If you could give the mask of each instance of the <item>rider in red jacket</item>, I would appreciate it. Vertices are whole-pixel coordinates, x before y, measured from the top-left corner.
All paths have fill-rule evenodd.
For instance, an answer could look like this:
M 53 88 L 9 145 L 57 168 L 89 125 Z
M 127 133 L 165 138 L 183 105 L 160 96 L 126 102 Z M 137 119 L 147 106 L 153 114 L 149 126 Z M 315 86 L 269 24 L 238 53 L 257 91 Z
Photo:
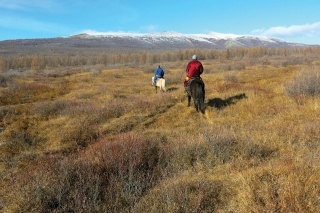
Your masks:
M 184 86 L 186 90 L 187 82 L 191 79 L 196 77 L 200 77 L 200 76 L 203 72 L 203 66 L 201 62 L 197 60 L 197 56 L 193 54 L 192 59 L 188 64 L 186 70 L 186 78 L 184 82 Z

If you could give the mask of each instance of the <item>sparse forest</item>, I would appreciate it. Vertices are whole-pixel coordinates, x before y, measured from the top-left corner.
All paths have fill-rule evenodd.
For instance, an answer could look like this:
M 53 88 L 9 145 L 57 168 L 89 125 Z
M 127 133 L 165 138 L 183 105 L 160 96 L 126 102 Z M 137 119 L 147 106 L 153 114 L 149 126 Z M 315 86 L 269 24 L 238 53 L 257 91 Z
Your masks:
M 316 46 L 316 47 L 289 49 L 281 47 L 270 48 L 264 47 L 240 48 L 228 49 L 224 51 L 212 49 L 204 50 L 199 49 L 193 50 L 181 50 L 166 52 L 149 52 L 145 51 L 136 53 L 114 53 L 114 51 L 107 52 L 102 50 L 98 51 L 90 50 L 79 50 L 74 53 L 66 53 L 44 52 L 40 54 L 26 55 L 18 55 L 18 56 L 10 54 L 5 56 L 0 54 L 0 71 L 17 70 L 23 71 L 24 70 L 41 71 L 49 69 L 56 69 L 62 67 L 78 67 L 102 65 L 105 66 L 109 65 L 118 66 L 138 66 L 147 64 L 150 65 L 157 63 L 168 62 L 176 62 L 190 59 L 190 55 L 197 54 L 201 60 L 231 60 L 254 59 L 259 63 L 270 63 L 271 58 L 279 57 L 283 57 L 286 62 L 290 64 L 304 64 L 312 62 L 314 57 L 320 54 L 320 47 Z
M 237 213 L 258 212 L 319 212 L 320 206 L 320 46 L 301 48 L 239 48 L 223 50 L 207 49 L 180 50 L 163 52 L 140 52 L 122 53 L 89 50 L 72 53 L 40 53 L 21 55 L 0 54 L 0 212 L 98 212 L 158 213 L 203 212 L 233 212 Z M 193 107 L 188 107 L 182 84 L 185 74 L 185 67 L 193 54 L 197 54 L 204 67 L 203 79 L 205 83 L 206 99 L 205 114 L 197 113 Z M 165 70 L 167 92 L 156 93 L 151 83 L 153 72 L 158 64 Z

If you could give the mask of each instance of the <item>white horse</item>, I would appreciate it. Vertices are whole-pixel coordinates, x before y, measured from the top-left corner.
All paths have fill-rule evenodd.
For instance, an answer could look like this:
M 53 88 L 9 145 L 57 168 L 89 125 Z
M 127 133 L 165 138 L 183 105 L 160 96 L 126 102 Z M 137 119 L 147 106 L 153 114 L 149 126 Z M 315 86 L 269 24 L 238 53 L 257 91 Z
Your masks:
M 154 82 L 154 75 L 152 78 L 152 85 L 155 87 L 156 91 L 157 94 L 157 91 L 158 88 L 161 90 L 159 91 L 166 92 L 166 88 L 165 79 L 163 78 L 158 78 L 155 84 Z

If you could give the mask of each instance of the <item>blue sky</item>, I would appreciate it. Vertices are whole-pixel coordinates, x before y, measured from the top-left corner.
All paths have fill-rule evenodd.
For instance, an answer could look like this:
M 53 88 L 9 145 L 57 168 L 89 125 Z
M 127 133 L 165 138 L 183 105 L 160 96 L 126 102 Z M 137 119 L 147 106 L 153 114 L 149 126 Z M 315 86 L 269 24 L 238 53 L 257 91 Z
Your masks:
M 260 35 L 277 38 L 287 41 L 308 44 L 320 44 L 320 0 L 193 0 L 86 0 L 0 0 L 0 41 L 4 40 L 34 38 L 48 38 L 73 35 L 85 32 L 113 32 L 146 33 L 170 31 L 186 34 L 203 34 L 212 32 L 241 35 Z

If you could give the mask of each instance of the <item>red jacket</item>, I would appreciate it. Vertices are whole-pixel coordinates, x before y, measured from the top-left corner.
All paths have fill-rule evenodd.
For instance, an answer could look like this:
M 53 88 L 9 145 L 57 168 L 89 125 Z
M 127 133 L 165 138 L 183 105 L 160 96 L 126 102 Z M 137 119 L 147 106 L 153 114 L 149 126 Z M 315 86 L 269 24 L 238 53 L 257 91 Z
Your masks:
M 199 77 L 200 77 L 200 76 L 203 72 L 203 67 L 200 61 L 196 60 L 193 60 L 189 62 L 186 69 L 186 75 L 188 78 Z

